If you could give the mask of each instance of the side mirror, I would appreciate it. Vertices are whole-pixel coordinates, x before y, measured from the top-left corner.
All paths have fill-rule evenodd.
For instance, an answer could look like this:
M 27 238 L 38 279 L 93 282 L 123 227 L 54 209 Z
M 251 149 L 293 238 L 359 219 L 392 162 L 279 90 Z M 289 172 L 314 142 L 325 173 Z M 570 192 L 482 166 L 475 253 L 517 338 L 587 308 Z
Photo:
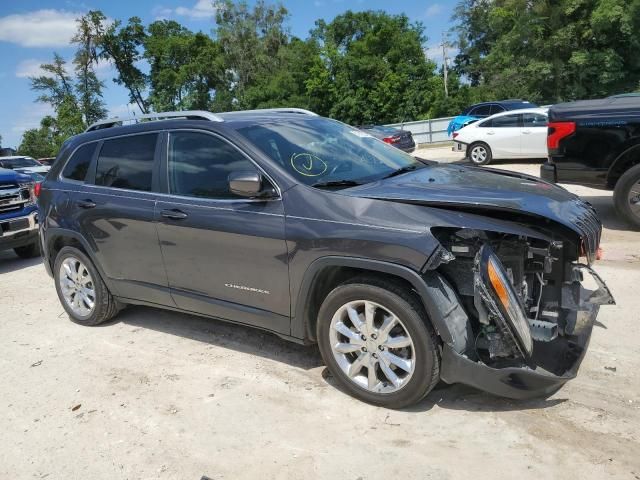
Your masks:
M 261 175 L 255 171 L 239 171 L 230 173 L 228 178 L 229 186 L 229 190 L 233 193 L 240 196 L 251 198 L 261 197 L 266 195 L 264 194 L 268 192 L 263 191 L 263 184 Z

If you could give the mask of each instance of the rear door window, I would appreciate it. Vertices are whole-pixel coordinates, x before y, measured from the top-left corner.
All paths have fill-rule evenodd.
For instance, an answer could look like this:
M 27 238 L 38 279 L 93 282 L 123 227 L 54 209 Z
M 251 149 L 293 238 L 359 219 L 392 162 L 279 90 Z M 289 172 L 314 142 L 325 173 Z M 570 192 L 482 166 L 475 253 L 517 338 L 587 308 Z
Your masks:
M 547 127 L 547 117 L 544 115 L 536 113 L 523 113 L 523 127 Z
M 520 120 L 521 114 L 511 114 L 492 118 L 492 127 L 497 128 L 516 127 L 520 127 Z
M 483 105 L 476 107 L 471 111 L 469 115 L 471 116 L 475 116 L 484 117 L 489 116 L 491 113 L 491 105 Z
M 62 174 L 63 178 L 84 182 L 86 177 L 97 146 L 97 142 L 93 142 L 81 146 L 77 149 L 73 153 L 64 168 Z
M 154 162 L 155 151 L 158 135 L 157 133 L 128 136 L 109 140 L 105 140 L 98 157 L 95 184 L 108 187 L 145 191 L 152 191 L 152 174 Z
M 504 112 L 506 110 L 500 105 L 496 104 L 492 104 L 491 107 L 491 115 Z

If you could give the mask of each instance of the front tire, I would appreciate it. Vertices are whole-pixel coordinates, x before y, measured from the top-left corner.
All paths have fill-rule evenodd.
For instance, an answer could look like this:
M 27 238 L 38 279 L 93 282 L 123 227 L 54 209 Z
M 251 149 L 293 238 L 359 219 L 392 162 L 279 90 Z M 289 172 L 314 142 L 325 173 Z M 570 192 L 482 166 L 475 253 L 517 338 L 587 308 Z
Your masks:
M 62 247 L 56 258 L 54 268 L 54 276 L 56 288 L 60 301 L 72 321 L 85 326 L 94 326 L 109 320 L 118 312 L 118 304 L 109 291 L 92 262 L 82 251 L 74 247 Z
M 640 165 L 636 165 L 624 173 L 617 182 L 614 191 L 614 204 L 618 214 L 628 222 L 636 229 L 640 229 Z
M 482 142 L 476 142 L 469 146 L 467 155 L 470 161 L 475 165 L 479 166 L 486 165 L 490 163 L 492 159 L 492 152 L 490 147 L 486 144 Z
M 429 323 L 420 301 L 402 287 L 391 281 L 364 277 L 339 286 L 326 297 L 319 311 L 317 331 L 320 352 L 328 368 L 345 390 L 355 397 L 369 403 L 389 408 L 402 408 L 416 403 L 426 396 L 438 382 L 440 361 L 436 337 Z

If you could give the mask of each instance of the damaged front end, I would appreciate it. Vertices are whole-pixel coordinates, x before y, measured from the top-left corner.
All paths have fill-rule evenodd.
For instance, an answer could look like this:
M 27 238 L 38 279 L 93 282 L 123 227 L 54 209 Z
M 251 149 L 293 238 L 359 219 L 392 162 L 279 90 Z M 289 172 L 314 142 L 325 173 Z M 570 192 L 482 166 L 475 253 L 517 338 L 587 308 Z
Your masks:
M 438 262 L 428 265 L 441 275 L 456 293 L 466 315 L 466 328 L 455 327 L 464 334 L 443 345 L 441 378 L 448 383 L 464 383 L 498 395 L 514 398 L 525 398 L 550 395 L 575 376 L 586 351 L 600 305 L 615 304 L 614 299 L 605 284 L 589 265 L 578 263 L 581 243 L 542 235 L 538 238 L 464 229 L 442 229 L 434 233 L 441 244 Z M 585 273 L 591 278 L 595 288 L 586 288 Z

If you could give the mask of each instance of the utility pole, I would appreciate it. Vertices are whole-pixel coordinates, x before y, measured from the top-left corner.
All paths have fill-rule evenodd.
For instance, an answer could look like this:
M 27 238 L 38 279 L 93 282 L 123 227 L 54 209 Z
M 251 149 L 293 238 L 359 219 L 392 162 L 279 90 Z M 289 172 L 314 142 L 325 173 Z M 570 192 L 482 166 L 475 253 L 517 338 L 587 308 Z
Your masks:
M 442 45 L 441 43 L 443 54 L 443 64 L 444 84 L 445 98 L 449 97 L 448 96 L 448 79 L 447 50 L 448 44 L 445 36 L 445 32 L 442 32 Z

